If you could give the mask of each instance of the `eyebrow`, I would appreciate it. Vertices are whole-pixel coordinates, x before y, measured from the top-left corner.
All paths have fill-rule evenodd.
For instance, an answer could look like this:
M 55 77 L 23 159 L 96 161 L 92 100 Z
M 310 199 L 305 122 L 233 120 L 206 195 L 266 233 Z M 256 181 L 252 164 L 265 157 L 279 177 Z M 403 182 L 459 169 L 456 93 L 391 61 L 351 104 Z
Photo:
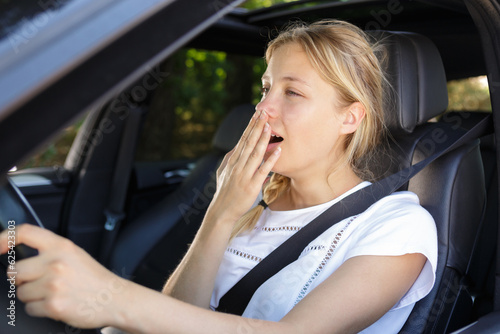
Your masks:
M 305 81 L 304 80 L 297 77 L 290 76 L 287 76 L 280 78 L 280 80 L 296 82 L 299 82 L 309 87 L 311 87 L 310 84 Z M 269 76 L 267 75 L 265 75 L 261 77 L 263 78 L 261 79 L 265 80 L 269 80 Z

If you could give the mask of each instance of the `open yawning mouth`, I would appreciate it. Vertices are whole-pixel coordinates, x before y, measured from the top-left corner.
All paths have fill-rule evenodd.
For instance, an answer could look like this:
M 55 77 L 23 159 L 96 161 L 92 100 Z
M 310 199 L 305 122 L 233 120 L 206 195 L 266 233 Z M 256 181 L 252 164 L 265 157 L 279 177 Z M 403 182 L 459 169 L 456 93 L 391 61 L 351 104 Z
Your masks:
M 274 134 L 271 134 L 271 138 L 270 139 L 269 144 L 275 143 L 279 143 L 279 142 L 283 141 L 283 138 L 278 135 Z

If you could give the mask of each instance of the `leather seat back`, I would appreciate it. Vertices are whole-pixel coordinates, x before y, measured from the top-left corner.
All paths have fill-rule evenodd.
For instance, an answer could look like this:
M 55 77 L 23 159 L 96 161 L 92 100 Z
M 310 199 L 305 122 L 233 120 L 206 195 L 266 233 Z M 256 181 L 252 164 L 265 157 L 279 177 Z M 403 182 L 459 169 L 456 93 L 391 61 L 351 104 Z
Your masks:
M 465 283 L 466 274 L 485 205 L 485 188 L 483 167 L 479 147 L 479 140 L 475 140 L 439 158 L 410 180 L 402 190 L 408 189 L 418 195 L 422 206 L 426 208 L 435 219 L 438 235 L 438 260 L 435 285 L 430 293 L 416 304 L 401 333 L 444 333 L 467 324 L 471 313 L 472 299 L 468 294 Z M 387 125 L 391 134 L 391 140 L 382 162 L 378 162 L 374 169 L 379 171 L 379 177 L 385 176 L 419 161 L 435 152 L 435 146 L 452 132 L 464 130 L 449 124 L 428 121 L 444 112 L 447 106 L 447 90 L 445 72 L 438 50 L 430 40 L 418 34 L 393 32 L 373 32 L 372 36 L 383 43 L 387 52 L 386 68 L 392 88 L 387 90 L 391 95 L 386 110 Z

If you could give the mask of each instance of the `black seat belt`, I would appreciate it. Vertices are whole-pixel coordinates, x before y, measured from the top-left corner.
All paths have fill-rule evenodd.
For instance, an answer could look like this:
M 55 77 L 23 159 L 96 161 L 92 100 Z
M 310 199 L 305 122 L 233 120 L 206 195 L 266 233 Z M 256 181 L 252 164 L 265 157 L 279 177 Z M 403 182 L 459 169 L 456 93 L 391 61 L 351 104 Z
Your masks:
M 106 218 L 103 234 L 101 240 L 101 246 L 99 256 L 99 262 L 106 264 L 119 229 L 121 223 L 125 217 L 124 208 L 127 190 L 129 183 L 134 157 L 137 138 L 139 131 L 142 109 L 138 108 L 130 108 L 121 137 L 119 152 L 115 163 L 113 177 L 106 209 L 103 211 Z
M 435 153 L 416 164 L 402 170 L 355 192 L 336 203 L 293 235 L 261 261 L 228 291 L 219 301 L 218 311 L 239 315 L 242 315 L 254 293 L 263 283 L 289 264 L 297 260 L 304 249 L 309 243 L 335 224 L 349 217 L 362 213 L 374 203 L 397 190 L 401 187 L 426 166 L 440 156 L 459 147 L 464 144 L 478 138 L 491 129 L 491 116 L 487 116 L 471 129 L 464 133 L 458 130 L 446 135 L 442 142 L 435 142 Z

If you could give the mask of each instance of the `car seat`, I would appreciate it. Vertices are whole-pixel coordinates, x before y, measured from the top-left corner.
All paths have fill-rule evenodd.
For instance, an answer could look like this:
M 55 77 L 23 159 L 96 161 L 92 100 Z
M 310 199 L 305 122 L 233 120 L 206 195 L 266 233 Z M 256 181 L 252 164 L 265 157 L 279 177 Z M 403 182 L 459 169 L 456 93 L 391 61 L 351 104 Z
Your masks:
M 202 219 L 216 189 L 215 180 L 216 170 L 226 153 L 234 147 L 241 136 L 255 110 L 254 106 L 250 104 L 244 104 L 233 109 L 225 118 L 219 127 L 213 139 L 211 152 L 198 160 L 195 167 L 188 176 L 176 190 L 135 220 L 128 222 L 119 233 L 111 254 L 108 267 L 117 273 L 138 283 L 157 290 L 161 289 L 169 275 L 176 267 L 185 253 L 201 223 Z
M 479 234 L 475 242 L 473 255 L 469 267 L 468 277 L 469 281 L 470 292 L 474 300 L 473 309 L 473 321 L 485 315 L 494 310 L 494 297 L 495 285 L 496 261 L 495 251 L 496 247 L 495 238 L 498 234 L 498 209 L 497 205 L 498 201 L 498 179 L 496 157 L 496 145 L 493 132 L 480 138 L 480 148 L 484 169 L 485 181 L 487 196 L 486 211 L 485 209 L 484 218 L 481 222 Z M 471 128 L 486 117 L 490 116 L 492 112 L 478 111 L 456 111 L 452 112 L 447 112 L 439 121 L 444 122 L 467 129 Z
M 475 140 L 440 157 L 415 176 L 401 190 L 410 190 L 418 195 L 422 206 L 426 208 L 434 218 L 438 234 L 438 260 L 435 285 L 429 294 L 417 303 L 400 333 L 445 333 L 461 327 L 469 323 L 472 306 L 472 299 L 467 288 L 467 271 L 474 245 L 485 208 L 486 200 L 484 173 L 479 146 L 479 140 Z M 385 45 L 387 60 L 385 64 L 387 75 L 392 88 L 386 90 L 391 97 L 385 109 L 388 129 L 390 133 L 389 147 L 383 152 L 383 158 L 374 168 L 380 177 L 387 175 L 413 164 L 434 153 L 436 143 L 442 141 L 455 131 L 464 130 L 446 122 L 428 122 L 445 111 L 448 101 L 446 76 L 439 52 L 433 43 L 425 37 L 414 33 L 390 32 L 372 32 L 372 36 Z

